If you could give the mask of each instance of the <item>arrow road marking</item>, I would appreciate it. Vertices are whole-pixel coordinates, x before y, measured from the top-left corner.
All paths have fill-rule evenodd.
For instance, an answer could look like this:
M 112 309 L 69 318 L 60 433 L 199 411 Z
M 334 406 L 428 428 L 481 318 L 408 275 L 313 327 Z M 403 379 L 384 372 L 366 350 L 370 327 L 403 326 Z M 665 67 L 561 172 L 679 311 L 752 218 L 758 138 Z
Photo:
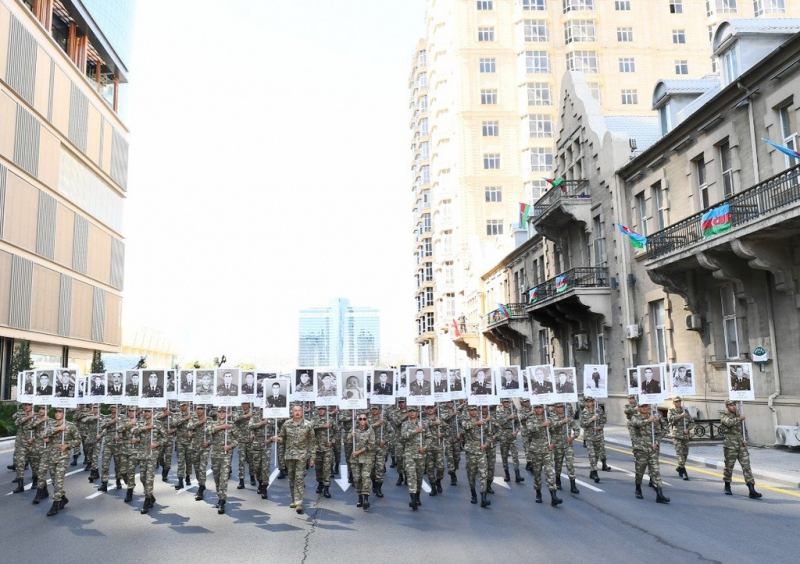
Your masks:
M 340 466 L 340 475 L 343 478 L 338 478 L 334 480 L 341 488 L 345 493 L 351 485 L 348 480 L 348 466 L 344 464 Z
M 509 485 L 501 478 L 500 477 L 496 477 L 493 479 L 493 483 L 497 485 L 505 488 L 510 490 L 511 489 Z
M 431 487 L 425 479 L 423 479 L 422 484 L 422 488 L 425 493 L 430 493 L 431 491 Z

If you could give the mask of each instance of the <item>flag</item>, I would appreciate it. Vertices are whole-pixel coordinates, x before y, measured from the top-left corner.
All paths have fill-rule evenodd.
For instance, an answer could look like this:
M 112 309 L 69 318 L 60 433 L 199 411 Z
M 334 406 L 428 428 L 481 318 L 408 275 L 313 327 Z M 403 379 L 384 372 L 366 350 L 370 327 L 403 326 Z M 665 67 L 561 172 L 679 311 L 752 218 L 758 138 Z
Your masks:
M 531 206 L 524 203 L 520 203 L 519 215 L 520 219 L 519 228 L 527 228 Z
M 505 318 L 509 318 L 510 317 L 510 313 L 506 305 L 503 304 L 497 303 L 498 309 L 501 315 L 505 317 Z
M 458 327 L 457 321 L 454 319 L 452 319 L 452 322 L 454 330 L 454 334 L 456 338 L 460 337 L 461 334 Z
M 538 287 L 534 287 L 528 291 L 529 299 L 529 304 L 533 304 L 537 302 L 538 300 Z
M 762 137 L 762 141 L 766 142 L 767 144 L 771 146 L 790 157 L 797 159 L 800 159 L 800 153 L 786 146 L 783 146 L 773 142 L 770 140 Z
M 701 229 L 703 237 L 710 237 L 722 233 L 731 229 L 730 203 L 725 203 L 702 214 L 701 221 Z
M 562 193 L 566 194 L 566 188 L 563 184 L 565 179 L 559 177 L 557 178 L 547 178 L 543 177 L 553 188 L 557 187 L 561 188 Z
M 555 286 L 556 284 L 556 293 L 559 293 L 567 289 L 569 284 L 568 275 L 564 274 L 556 277 Z
M 628 236 L 631 243 L 634 248 L 644 248 L 647 243 L 647 237 L 634 232 L 627 227 L 619 223 L 617 223 L 618 228 L 621 233 Z

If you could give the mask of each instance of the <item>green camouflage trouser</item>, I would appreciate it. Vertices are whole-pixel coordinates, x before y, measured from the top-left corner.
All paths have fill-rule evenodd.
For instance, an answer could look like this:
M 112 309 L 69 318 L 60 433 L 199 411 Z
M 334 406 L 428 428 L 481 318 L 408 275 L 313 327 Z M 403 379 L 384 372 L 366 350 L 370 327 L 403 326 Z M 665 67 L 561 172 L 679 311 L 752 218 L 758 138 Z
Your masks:
M 193 462 L 196 478 L 198 485 L 206 486 L 206 474 L 209 458 L 209 450 L 207 449 L 199 448 L 196 452 Z
M 689 451 L 689 440 L 676 439 L 674 442 L 675 451 L 676 453 L 677 463 L 680 468 L 685 466 Z
M 184 442 L 176 441 L 177 461 L 177 474 L 179 478 L 191 475 L 193 463 L 193 458 L 192 445 L 190 441 Z
M 555 476 L 560 476 L 562 471 L 562 464 L 566 462 L 567 473 L 570 480 L 575 480 L 574 459 L 574 450 L 573 445 L 565 442 L 560 443 L 556 442 L 553 449 L 554 460 Z
M 363 463 L 352 461 L 350 466 L 353 476 L 356 493 L 360 495 L 369 495 L 372 486 L 371 481 L 371 474 L 373 467 L 374 459 L 370 458 L 370 460 Z
M 424 455 L 419 454 L 416 456 L 406 456 L 404 460 L 405 462 L 404 470 L 407 484 L 409 488 L 409 493 L 417 493 L 420 491 L 423 478 L 425 461 Z
M 488 447 L 485 452 L 486 456 L 487 464 L 487 480 L 492 481 L 495 475 L 495 468 L 497 456 L 497 448 L 496 443 Z
M 740 464 L 745 482 L 753 482 L 754 480 L 751 469 L 748 448 L 743 446 L 737 447 L 724 447 L 724 457 L 725 461 L 724 476 L 724 481 L 731 481 L 733 469 L 737 460 Z
M 138 459 L 140 470 L 140 479 L 143 485 L 145 497 L 149 497 L 153 496 L 154 479 L 156 470 L 157 456 L 151 456 L 147 458 L 140 458 Z M 130 482 L 129 488 L 133 486 L 133 482 Z
M 289 484 L 293 502 L 302 506 L 304 496 L 306 469 L 306 458 L 300 459 L 288 459 L 285 461 L 289 480 Z
M 487 487 L 488 477 L 488 468 L 485 452 L 473 453 L 466 451 L 466 462 L 467 480 L 471 489 L 475 488 L 475 478 L 479 478 L 479 488 L 481 493 L 485 493 Z
M 66 471 L 69 464 L 69 450 L 65 453 L 58 452 L 50 453 L 46 456 L 47 462 L 47 469 L 50 473 L 54 492 L 53 501 L 59 501 L 65 496 L 64 483 Z M 42 488 L 46 487 L 47 472 L 44 472 L 44 476 L 39 478 L 40 483 L 44 480 L 45 484 Z
M 277 450 L 278 468 L 282 469 L 286 469 L 285 450 L 285 446 L 282 442 L 278 443 Z
M 385 463 L 388 450 L 388 444 L 382 447 L 377 445 L 373 461 L 371 476 L 372 481 L 383 484 L 385 472 Z
M 454 472 L 458 470 L 460 465 L 461 451 L 461 445 L 460 441 L 454 439 L 447 442 L 445 447 L 448 468 L 449 472 Z
M 136 468 L 139 462 L 138 455 L 135 450 L 131 450 L 128 455 L 127 459 L 125 477 L 125 481 L 128 488 L 135 488 L 135 480 Z
M 97 453 L 100 447 L 99 443 L 94 436 L 90 438 L 87 436 L 83 443 L 83 450 L 85 458 L 90 465 L 92 470 L 98 470 L 98 466 Z
M 229 475 L 231 469 L 232 453 L 218 454 L 211 457 L 212 473 L 214 478 L 217 495 L 220 501 L 226 500 Z
M 514 470 L 519 471 L 519 455 L 516 435 L 510 432 L 501 436 L 500 441 L 500 449 L 503 468 L 505 471 L 509 471 L 508 457 L 511 456 Z
M 404 456 L 404 446 L 401 441 L 397 440 L 394 447 L 396 468 L 400 474 L 403 470 L 405 465 Z
M 541 476 L 542 471 L 544 469 L 548 490 L 552 490 L 556 489 L 555 482 L 555 477 L 553 457 L 552 453 L 545 448 L 543 449 L 529 449 L 527 457 L 532 463 L 534 479 L 534 488 L 539 491 L 542 485 Z
M 268 485 L 269 481 L 271 460 L 271 448 L 250 448 L 252 464 L 251 470 L 261 484 Z
M 102 458 L 100 466 L 101 474 L 101 482 L 107 482 L 109 477 L 109 471 L 111 458 L 113 457 L 116 477 L 119 479 L 123 478 L 122 471 L 123 463 L 121 455 L 120 456 L 121 449 L 118 445 L 112 444 L 105 444 L 102 453 Z
M 332 449 L 317 449 L 315 455 L 315 464 L 316 482 L 322 482 L 324 486 L 330 486 L 332 470 L 331 468 L 331 464 L 333 457 L 333 453 Z
M 650 448 L 633 451 L 635 462 L 635 483 L 641 484 L 645 471 L 648 470 L 649 477 L 657 488 L 662 487 L 659 462 L 659 452 Z
M 587 453 L 589 458 L 590 470 L 595 471 L 597 470 L 597 464 L 598 460 L 604 460 L 606 457 L 603 435 L 596 435 L 592 436 L 584 436 L 584 442 L 587 448 Z
M 239 446 L 236 447 L 238 451 L 238 476 L 240 480 L 244 479 L 246 475 L 245 468 L 245 463 L 247 463 L 251 475 L 255 475 L 253 471 L 252 454 L 250 446 L 242 446 L 244 441 L 240 441 Z
M 433 482 L 442 478 L 444 474 L 444 458 L 442 448 L 437 446 L 433 447 L 429 447 L 426 452 L 425 456 L 426 466 L 426 471 L 430 480 Z
M 19 445 L 15 445 L 14 458 L 14 463 L 17 479 L 23 479 L 27 463 L 30 464 L 32 471 L 35 476 L 38 467 L 35 464 L 34 455 L 35 445 L 28 445 L 26 440 Z
M 171 440 L 167 440 L 165 444 L 158 448 L 158 457 L 157 459 L 160 466 L 164 469 L 168 470 L 171 468 L 172 458 L 172 454 L 174 446 L 174 442 Z

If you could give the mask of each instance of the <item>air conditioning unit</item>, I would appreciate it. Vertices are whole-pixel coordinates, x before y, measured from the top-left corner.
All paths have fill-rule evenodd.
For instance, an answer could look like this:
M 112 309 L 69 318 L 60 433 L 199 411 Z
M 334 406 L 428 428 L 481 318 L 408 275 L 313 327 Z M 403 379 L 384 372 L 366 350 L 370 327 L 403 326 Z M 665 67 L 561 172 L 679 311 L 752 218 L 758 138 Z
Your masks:
M 694 331 L 702 331 L 703 325 L 703 320 L 701 315 L 697 314 L 691 314 L 686 316 L 685 321 L 685 325 L 687 330 Z
M 589 350 L 590 346 L 589 341 L 589 336 L 583 332 L 578 334 L 574 335 L 574 340 L 575 348 L 582 351 Z
M 775 431 L 775 442 L 777 445 L 788 446 L 800 446 L 800 426 L 776 426 Z
M 641 329 L 639 325 L 628 325 L 626 328 L 626 338 L 631 340 L 635 339 L 639 339 L 641 336 Z

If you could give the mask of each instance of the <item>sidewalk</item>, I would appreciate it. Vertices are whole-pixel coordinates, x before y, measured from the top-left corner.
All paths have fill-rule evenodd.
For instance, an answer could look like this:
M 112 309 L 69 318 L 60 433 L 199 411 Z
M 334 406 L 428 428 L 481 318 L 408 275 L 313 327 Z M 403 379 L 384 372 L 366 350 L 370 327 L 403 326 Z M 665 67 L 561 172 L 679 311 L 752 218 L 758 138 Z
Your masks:
M 800 485 L 800 448 L 755 447 L 749 446 L 749 452 L 753 474 L 756 480 L 763 480 L 798 489 Z M 724 470 L 724 459 L 722 441 L 714 445 L 690 443 L 689 460 L 696 464 L 721 471 Z M 626 427 L 615 425 L 605 425 L 605 439 L 608 443 L 629 449 L 631 448 L 630 436 Z M 673 444 L 662 441 L 661 448 L 661 455 L 675 459 L 675 450 Z M 741 470 L 737 462 L 734 472 L 734 476 L 741 475 Z

